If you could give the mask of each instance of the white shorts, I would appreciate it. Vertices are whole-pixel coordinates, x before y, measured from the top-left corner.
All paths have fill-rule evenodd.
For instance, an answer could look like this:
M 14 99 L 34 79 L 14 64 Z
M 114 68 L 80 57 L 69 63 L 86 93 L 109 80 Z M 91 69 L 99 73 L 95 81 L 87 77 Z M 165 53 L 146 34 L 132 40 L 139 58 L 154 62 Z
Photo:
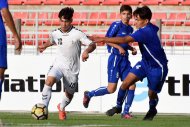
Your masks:
M 63 78 L 63 83 L 64 87 L 68 93 L 73 94 L 77 91 L 78 91 L 78 74 L 79 73 L 75 74 L 70 71 L 69 70 L 69 69 L 60 68 L 59 66 L 53 65 L 55 66 L 50 66 L 50 71 L 49 69 L 48 76 L 50 76 L 55 77 L 57 82 L 60 81 L 61 78 Z

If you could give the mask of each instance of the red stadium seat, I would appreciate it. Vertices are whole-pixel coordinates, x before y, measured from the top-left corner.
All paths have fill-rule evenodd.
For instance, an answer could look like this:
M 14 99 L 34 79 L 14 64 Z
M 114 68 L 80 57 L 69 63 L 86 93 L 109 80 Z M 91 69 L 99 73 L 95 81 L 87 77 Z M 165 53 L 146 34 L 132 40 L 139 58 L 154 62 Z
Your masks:
M 26 21 L 28 18 L 28 12 L 14 12 L 13 14 L 13 18 L 16 19 L 21 19 L 21 24 L 23 25 Z
M 102 13 L 98 12 L 91 12 L 90 15 L 89 22 L 88 20 L 88 25 L 100 25 L 104 24 L 107 18 L 107 13 L 105 12 L 100 12 Z
M 141 2 L 143 3 L 141 4 L 146 5 L 157 5 L 161 4 L 163 0 L 145 0 Z
M 59 12 L 52 12 L 50 16 L 51 17 L 47 19 L 49 20 L 45 21 L 45 25 L 53 25 L 57 26 L 60 25 L 59 18 L 58 16 Z
M 83 3 L 83 5 L 98 5 L 103 4 L 101 3 L 105 0 L 84 0 Z
M 104 0 L 102 3 L 102 5 L 118 5 L 122 4 L 123 0 Z
M 138 5 L 142 3 L 144 1 L 142 0 L 126 0 L 122 2 L 122 4 L 133 5 Z
M 81 19 L 80 21 L 81 12 L 74 12 L 73 16 L 73 20 L 72 24 L 75 25 L 81 25 Z
M 155 23 L 156 21 L 156 19 L 162 19 L 162 22 L 165 22 L 167 18 L 167 14 L 163 12 L 156 12 L 152 14 L 152 23 Z
M 11 5 L 20 5 L 24 4 L 26 0 L 8 0 L 8 4 Z
M 27 21 L 26 20 L 26 25 L 35 25 L 37 16 L 37 12 L 33 12 L 29 14 L 29 17 Z M 39 12 L 38 15 L 38 24 L 41 25 L 46 22 L 44 21 L 48 19 L 48 13 L 44 12 Z
M 46 5 L 59 5 L 63 4 L 63 1 L 65 0 L 47 0 L 43 3 Z
M 81 5 L 84 0 L 63 0 L 63 4 L 66 5 Z
M 190 5 L 190 0 L 185 0 L 181 2 L 181 5 Z
M 162 5 L 177 5 L 182 4 L 180 3 L 184 0 L 163 0 Z
M 171 13 L 170 12 L 169 17 L 167 20 L 166 25 L 177 25 L 178 26 L 184 24 L 184 23 L 186 19 L 186 13 Z
M 73 24 L 82 25 L 83 24 L 87 25 L 88 21 L 87 23 L 88 12 L 78 12 L 76 13 L 75 11 L 73 18 L 74 19 Z
M 107 20 L 108 18 L 107 24 L 109 25 L 113 23 L 115 21 L 120 20 L 120 13 L 112 12 L 108 15 L 108 16 Z
M 47 1 L 45 0 L 26 0 L 25 3 L 27 5 L 40 5 L 45 3 Z

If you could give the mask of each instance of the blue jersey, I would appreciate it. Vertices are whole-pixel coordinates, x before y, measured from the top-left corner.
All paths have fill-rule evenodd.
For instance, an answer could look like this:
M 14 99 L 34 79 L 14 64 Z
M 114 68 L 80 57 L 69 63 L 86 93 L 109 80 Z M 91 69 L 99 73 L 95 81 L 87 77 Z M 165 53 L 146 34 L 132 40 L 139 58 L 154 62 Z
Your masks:
M 123 37 L 132 33 L 133 32 L 133 28 L 129 25 L 126 25 L 121 22 L 123 21 L 115 21 L 117 22 L 113 22 L 107 32 L 106 37 Z M 118 49 L 116 48 L 114 48 L 108 45 L 107 48 L 109 53 L 120 54 Z M 119 44 L 126 52 L 126 56 L 128 56 L 128 44 Z
M 143 78 L 147 77 L 149 90 L 150 89 L 154 91 L 154 92 L 158 93 L 160 92 L 162 88 L 168 72 L 167 62 L 168 62 L 166 55 L 162 47 L 159 39 L 157 35 L 158 29 L 159 31 L 158 27 L 150 23 L 149 23 L 144 27 L 137 30 L 137 31 L 130 35 L 137 43 L 138 41 L 139 46 L 142 56 L 142 60 L 137 63 L 130 71 L 131 72 L 137 76 L 140 80 L 143 80 Z
M 126 51 L 126 55 L 120 55 L 120 53 L 118 49 L 110 46 L 109 45 L 107 46 L 109 54 L 110 53 L 111 53 L 108 59 L 108 82 L 111 83 L 118 83 L 119 78 L 120 78 L 122 82 L 131 70 L 131 64 L 129 60 L 128 59 L 128 44 L 118 44 Z M 113 22 L 108 31 L 106 35 L 108 37 L 114 37 L 118 36 L 121 37 L 131 34 L 133 32 L 133 28 L 129 25 L 126 25 L 121 22 L 123 21 L 116 21 L 118 22 Z
M 3 21 L 1 13 L 0 14 L 0 36 L 1 34 L 0 39 L 0 45 L 6 45 L 6 33 Z M 0 0 L 0 10 L 3 8 L 8 8 L 8 4 L 7 0 Z
M 143 61 L 148 65 L 154 67 L 159 67 L 165 65 L 167 65 L 168 59 L 167 61 L 166 55 L 163 48 L 162 49 L 161 43 L 158 36 L 157 37 L 157 33 L 159 29 L 158 27 L 150 23 L 149 23 L 144 27 L 137 30 L 137 31 L 130 35 L 137 43 L 138 41 L 140 51 L 142 55 L 142 61 Z

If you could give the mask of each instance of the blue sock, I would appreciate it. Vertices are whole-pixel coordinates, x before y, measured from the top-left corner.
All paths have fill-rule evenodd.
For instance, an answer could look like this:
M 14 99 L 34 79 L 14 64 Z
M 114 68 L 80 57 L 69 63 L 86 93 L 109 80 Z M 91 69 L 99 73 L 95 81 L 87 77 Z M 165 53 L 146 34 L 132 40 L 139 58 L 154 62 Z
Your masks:
M 102 96 L 106 94 L 110 94 L 107 89 L 107 87 L 101 87 L 88 93 L 88 95 L 90 98 L 94 96 Z
M 149 101 L 149 106 L 150 110 L 155 110 L 159 100 L 157 97 L 157 99 L 153 99 Z
M 129 112 L 129 110 L 132 104 L 134 97 L 135 90 L 128 90 L 128 92 L 127 97 L 125 101 L 124 114 L 128 114 Z
M 4 80 L 0 79 L 0 97 L 1 99 L 2 87 L 3 81 Z
M 117 106 L 118 108 L 122 108 L 122 105 L 124 100 L 126 96 L 127 90 L 123 90 L 120 88 L 118 92 L 117 99 Z

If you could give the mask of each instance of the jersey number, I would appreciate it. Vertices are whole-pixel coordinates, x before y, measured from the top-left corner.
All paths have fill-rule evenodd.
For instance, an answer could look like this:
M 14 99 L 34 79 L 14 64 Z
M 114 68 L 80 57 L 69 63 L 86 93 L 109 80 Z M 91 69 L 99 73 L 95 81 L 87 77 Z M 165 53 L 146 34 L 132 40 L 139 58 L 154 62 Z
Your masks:
M 58 45 L 62 45 L 62 38 L 59 38 L 58 41 Z

